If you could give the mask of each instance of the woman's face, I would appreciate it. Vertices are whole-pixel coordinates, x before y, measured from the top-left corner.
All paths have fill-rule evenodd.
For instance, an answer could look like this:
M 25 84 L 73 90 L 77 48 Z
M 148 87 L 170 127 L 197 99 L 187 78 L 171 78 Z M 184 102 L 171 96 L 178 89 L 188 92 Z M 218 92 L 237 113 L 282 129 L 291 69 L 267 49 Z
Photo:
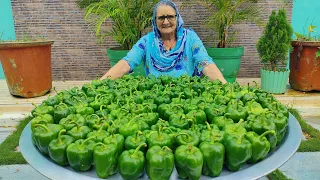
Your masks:
M 156 21 L 157 27 L 161 34 L 162 35 L 175 34 L 176 29 L 177 25 L 177 15 L 175 10 L 171 6 L 165 5 L 161 5 L 157 8 L 156 17 Z

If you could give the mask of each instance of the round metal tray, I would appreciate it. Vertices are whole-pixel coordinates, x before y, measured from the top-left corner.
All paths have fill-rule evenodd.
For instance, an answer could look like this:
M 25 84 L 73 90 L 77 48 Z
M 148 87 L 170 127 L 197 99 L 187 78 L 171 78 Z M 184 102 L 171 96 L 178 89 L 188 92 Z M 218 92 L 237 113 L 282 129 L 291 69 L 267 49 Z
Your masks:
M 251 179 L 256 179 L 266 175 L 270 173 L 278 168 L 286 162 L 297 150 L 300 144 L 301 140 L 301 128 L 298 122 L 295 117 L 290 114 L 289 121 L 288 129 L 286 134 L 281 145 L 277 146 L 273 152 L 269 153 L 266 159 L 253 165 L 245 164 L 239 171 L 235 172 L 231 172 L 226 169 L 224 169 L 219 177 L 214 178 L 206 176 L 202 176 L 201 179 L 215 179 L 219 180 L 244 179 L 246 180 Z M 92 167 L 89 171 L 83 172 L 77 172 L 73 170 L 70 166 L 64 167 L 60 166 L 56 164 L 48 157 L 42 155 L 32 143 L 31 137 L 31 133 L 30 122 L 24 129 L 20 138 L 19 147 L 23 156 L 30 165 L 36 170 L 45 176 L 51 179 L 75 179 L 79 180 L 84 179 L 98 179 L 94 167 Z M 170 179 L 179 179 L 178 175 L 176 170 L 174 169 Z M 107 178 L 110 179 L 122 179 L 119 173 L 115 173 L 117 174 Z M 142 179 L 148 179 L 147 175 L 145 174 L 139 178 Z

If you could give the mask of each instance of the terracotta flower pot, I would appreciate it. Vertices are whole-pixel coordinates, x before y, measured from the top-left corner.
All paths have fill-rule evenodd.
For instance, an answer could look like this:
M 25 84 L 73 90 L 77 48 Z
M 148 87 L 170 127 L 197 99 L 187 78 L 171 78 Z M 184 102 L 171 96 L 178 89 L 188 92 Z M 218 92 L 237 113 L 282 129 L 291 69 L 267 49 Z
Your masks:
M 52 79 L 51 56 L 51 46 L 53 43 L 53 41 L 43 41 L 39 42 L 4 42 L 0 43 L 0 58 L 10 93 L 14 95 L 28 98 L 33 97 L 41 96 L 47 93 L 52 87 Z
M 320 83 L 319 79 L 320 75 L 320 57 L 316 58 L 316 53 L 319 49 L 320 46 L 320 42 L 306 42 L 292 41 L 292 45 L 294 48 L 290 55 L 290 70 L 289 83 L 293 89 L 301 91 L 305 91 L 320 90 Z

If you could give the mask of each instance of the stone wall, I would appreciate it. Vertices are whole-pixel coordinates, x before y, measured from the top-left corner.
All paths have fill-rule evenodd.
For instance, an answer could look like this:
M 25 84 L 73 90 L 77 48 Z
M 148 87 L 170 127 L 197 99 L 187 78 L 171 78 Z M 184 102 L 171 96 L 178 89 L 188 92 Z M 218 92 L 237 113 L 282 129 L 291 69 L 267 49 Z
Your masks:
M 97 43 L 97 39 L 89 25 L 84 22 L 84 10 L 78 8 L 76 4 L 76 0 L 12 0 L 12 6 L 17 39 L 25 34 L 35 36 L 40 35 L 55 41 L 52 48 L 52 71 L 54 80 L 90 80 L 102 75 L 110 68 L 110 64 L 106 55 L 106 48 L 117 46 L 117 43 L 110 38 L 106 38 L 104 42 L 100 45 Z M 251 23 L 247 22 L 235 26 L 230 30 L 238 32 L 235 40 L 232 45 L 235 46 L 245 46 L 245 51 L 241 65 L 240 72 L 238 77 L 259 77 L 261 64 L 256 50 L 255 45 L 263 29 Z M 215 44 L 214 40 L 209 40 L 212 35 L 212 30 L 206 28 L 203 22 L 208 16 L 206 9 L 200 7 L 191 0 L 175 0 L 185 23 L 185 27 L 194 29 L 205 44 Z M 264 7 L 263 17 L 266 21 L 272 10 L 280 8 L 279 0 L 258 0 L 258 4 Z M 291 20 L 292 8 L 292 2 L 285 6 L 289 20 Z M 181 6 L 184 2 L 192 5 L 187 7 Z M 105 25 L 110 26 L 110 21 L 107 21 Z

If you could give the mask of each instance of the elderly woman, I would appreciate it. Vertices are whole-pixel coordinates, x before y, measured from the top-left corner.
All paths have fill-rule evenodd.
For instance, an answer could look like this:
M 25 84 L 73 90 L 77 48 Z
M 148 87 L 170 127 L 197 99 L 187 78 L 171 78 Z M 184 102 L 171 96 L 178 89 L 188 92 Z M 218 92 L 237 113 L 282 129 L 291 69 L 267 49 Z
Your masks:
M 169 0 L 162 0 L 155 6 L 152 21 L 153 27 L 153 31 L 142 37 L 133 47 L 129 53 L 106 73 L 101 79 L 109 77 L 113 79 L 121 77 L 135 68 L 143 61 L 146 69 L 146 75 L 151 74 L 157 77 L 161 75 L 169 75 L 174 77 L 178 77 L 182 75 L 199 76 L 203 74 L 213 80 L 218 79 L 224 83 L 226 83 L 226 81 L 216 65 L 208 55 L 202 42 L 196 33 L 192 30 L 183 28 L 184 23 L 175 4 Z

